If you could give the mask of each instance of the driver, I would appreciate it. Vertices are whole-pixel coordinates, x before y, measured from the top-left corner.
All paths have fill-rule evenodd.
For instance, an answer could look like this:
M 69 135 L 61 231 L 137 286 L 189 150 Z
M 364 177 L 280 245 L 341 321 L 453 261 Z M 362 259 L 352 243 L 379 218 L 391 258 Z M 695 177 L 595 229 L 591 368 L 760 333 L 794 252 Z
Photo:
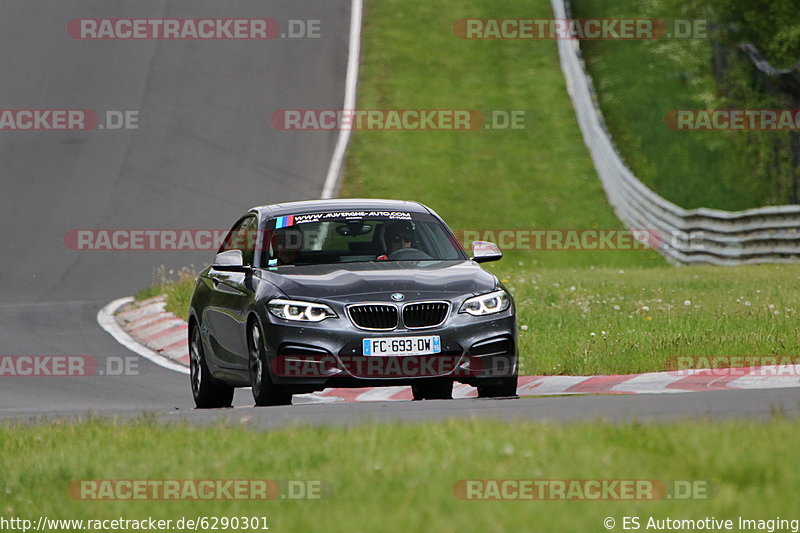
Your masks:
M 274 232 L 271 239 L 272 256 L 277 260 L 277 265 L 292 265 L 299 257 L 301 252 L 303 241 L 303 232 L 299 227 L 294 226 L 277 229 Z
M 388 256 L 403 248 L 416 248 L 416 235 L 413 223 L 409 221 L 395 221 L 387 224 L 384 233 L 384 238 L 386 254 L 378 257 L 378 259 L 388 259 Z

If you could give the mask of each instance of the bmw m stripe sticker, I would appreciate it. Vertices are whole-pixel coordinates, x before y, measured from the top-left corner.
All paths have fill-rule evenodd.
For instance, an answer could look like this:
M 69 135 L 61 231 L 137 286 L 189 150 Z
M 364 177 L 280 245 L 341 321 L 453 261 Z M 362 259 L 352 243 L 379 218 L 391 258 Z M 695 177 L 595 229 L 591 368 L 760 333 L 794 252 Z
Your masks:
M 281 216 L 276 219 L 276 229 L 280 229 L 286 227 L 294 225 L 294 215 L 287 216 Z

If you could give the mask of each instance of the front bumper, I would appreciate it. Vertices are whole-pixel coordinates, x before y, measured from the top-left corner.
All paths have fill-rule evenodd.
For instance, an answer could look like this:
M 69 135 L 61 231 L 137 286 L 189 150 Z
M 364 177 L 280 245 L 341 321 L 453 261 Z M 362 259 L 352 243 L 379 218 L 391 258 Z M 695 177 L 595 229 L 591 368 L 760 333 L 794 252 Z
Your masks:
M 265 311 L 265 341 L 273 382 L 293 393 L 308 392 L 329 387 L 355 387 L 409 385 L 425 380 L 443 380 L 456 381 L 472 385 L 494 383 L 517 374 L 516 324 L 513 305 L 507 310 L 495 315 L 476 317 L 459 312 L 455 301 L 444 323 L 437 327 L 411 330 L 399 327 L 390 331 L 371 331 L 358 328 L 350 320 L 342 307 L 334 309 L 339 316 L 316 323 L 301 323 L 283 320 Z M 441 353 L 432 355 L 366 356 L 362 352 L 363 338 L 413 337 L 438 335 L 441 340 Z

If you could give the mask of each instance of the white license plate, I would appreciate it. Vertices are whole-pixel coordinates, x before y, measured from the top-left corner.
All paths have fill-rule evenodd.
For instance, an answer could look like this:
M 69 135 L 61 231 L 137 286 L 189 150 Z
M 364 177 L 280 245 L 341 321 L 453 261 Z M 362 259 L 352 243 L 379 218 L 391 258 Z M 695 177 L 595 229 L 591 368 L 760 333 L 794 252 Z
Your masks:
M 417 336 L 413 337 L 371 338 L 363 339 L 363 355 L 367 356 L 422 355 L 441 353 L 441 342 L 439 336 Z

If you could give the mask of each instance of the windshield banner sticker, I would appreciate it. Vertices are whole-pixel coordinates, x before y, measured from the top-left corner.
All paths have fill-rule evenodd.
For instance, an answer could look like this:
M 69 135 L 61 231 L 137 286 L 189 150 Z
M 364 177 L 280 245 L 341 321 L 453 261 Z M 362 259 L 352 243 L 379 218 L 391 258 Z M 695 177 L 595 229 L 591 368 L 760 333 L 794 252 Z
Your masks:
M 281 219 L 293 219 L 294 224 L 299 224 L 322 221 L 331 219 L 377 217 L 387 218 L 393 220 L 412 220 L 410 213 L 406 212 L 378 211 L 349 211 L 347 212 L 329 212 L 323 213 L 301 214 L 288 217 L 278 217 L 276 224 L 280 223 Z M 292 223 L 288 223 L 283 226 L 276 225 L 276 229 L 290 225 L 292 225 Z

